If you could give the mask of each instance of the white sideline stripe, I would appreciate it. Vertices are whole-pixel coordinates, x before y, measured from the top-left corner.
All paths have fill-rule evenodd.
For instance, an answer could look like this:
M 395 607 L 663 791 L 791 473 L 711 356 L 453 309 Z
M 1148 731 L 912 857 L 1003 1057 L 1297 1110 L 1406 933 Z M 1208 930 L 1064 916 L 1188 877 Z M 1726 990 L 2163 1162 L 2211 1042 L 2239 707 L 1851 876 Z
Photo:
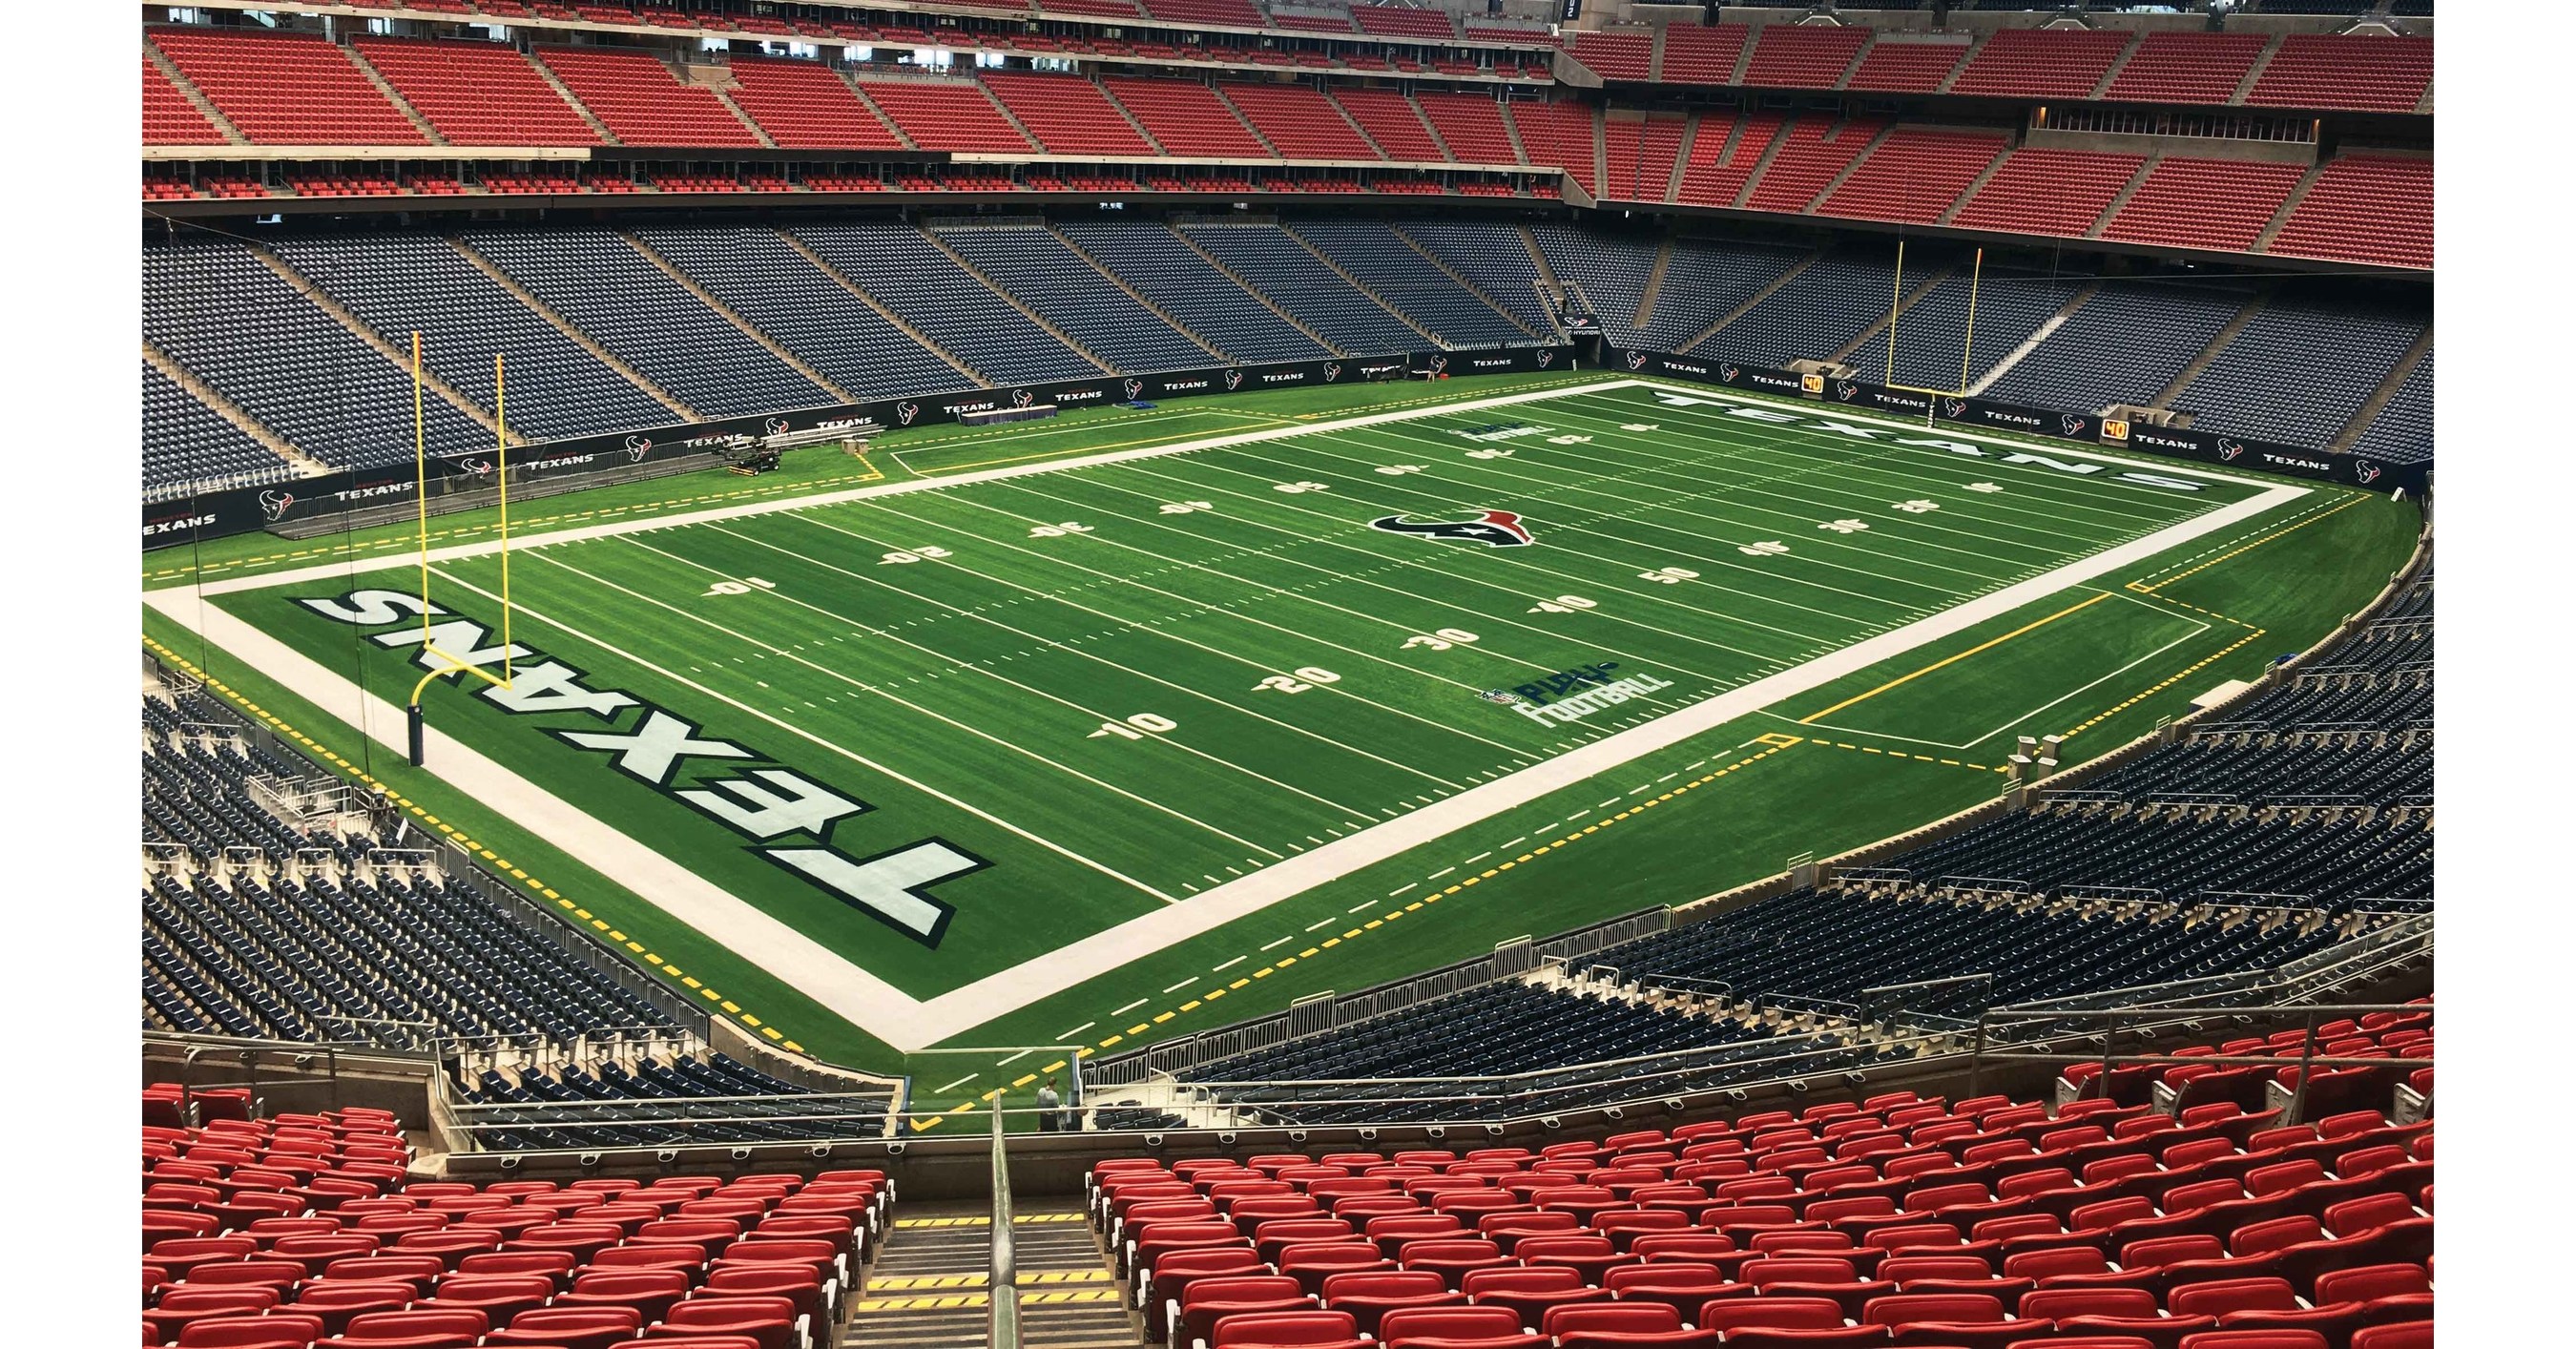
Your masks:
M 900 1052 L 912 1053 L 1159 951 L 1773 704 L 2311 494 L 2311 488 L 1977 434 L 1949 432 L 1956 438 L 2259 488 L 2247 498 L 1792 667 L 1227 882 L 929 999 L 921 1001 L 437 729 L 426 731 L 442 777 L 493 811 L 524 821 L 543 821 L 551 844 L 743 956 Z M 144 602 L 386 746 L 402 749 L 401 710 L 201 597 L 418 565 L 417 556 L 337 563 L 144 593 Z M 1096 464 L 1271 440 L 1618 388 L 1644 387 L 1750 404 L 1772 401 L 1631 379 L 1512 395 L 1130 451 L 572 530 L 544 537 L 551 544 Z M 432 562 L 496 553 L 498 540 L 431 550 Z M 1914 432 L 1915 426 L 1836 410 L 1836 419 Z

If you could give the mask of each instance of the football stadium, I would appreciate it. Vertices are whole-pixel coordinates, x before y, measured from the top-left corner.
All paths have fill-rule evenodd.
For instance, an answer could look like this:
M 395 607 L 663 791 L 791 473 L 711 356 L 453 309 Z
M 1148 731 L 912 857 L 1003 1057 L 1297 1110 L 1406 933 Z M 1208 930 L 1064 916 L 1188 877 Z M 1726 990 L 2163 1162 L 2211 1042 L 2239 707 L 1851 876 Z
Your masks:
M 2433 5 L 2430 0 L 1661 4 L 1614 0 L 209 0 L 141 6 L 141 1008 L 143 1341 L 186 1349 L 1110 1349 L 1800 1349 L 2415 1349 L 2433 1344 Z

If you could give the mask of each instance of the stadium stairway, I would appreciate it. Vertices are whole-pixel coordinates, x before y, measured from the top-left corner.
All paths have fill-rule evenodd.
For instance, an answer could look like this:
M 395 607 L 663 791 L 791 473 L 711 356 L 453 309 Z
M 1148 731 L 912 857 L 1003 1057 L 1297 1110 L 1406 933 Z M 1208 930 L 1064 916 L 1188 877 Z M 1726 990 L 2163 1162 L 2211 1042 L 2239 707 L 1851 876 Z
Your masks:
M 895 1222 L 843 1335 L 843 1343 L 903 1349 L 940 1349 L 983 1342 L 989 1318 L 987 1279 L 991 1261 L 989 1210 L 984 1203 L 928 1205 Z M 1037 1202 L 1014 1218 L 1014 1242 L 1023 1344 L 1031 1349 L 1131 1349 L 1142 1341 L 1110 1277 L 1106 1255 L 1075 1196 Z

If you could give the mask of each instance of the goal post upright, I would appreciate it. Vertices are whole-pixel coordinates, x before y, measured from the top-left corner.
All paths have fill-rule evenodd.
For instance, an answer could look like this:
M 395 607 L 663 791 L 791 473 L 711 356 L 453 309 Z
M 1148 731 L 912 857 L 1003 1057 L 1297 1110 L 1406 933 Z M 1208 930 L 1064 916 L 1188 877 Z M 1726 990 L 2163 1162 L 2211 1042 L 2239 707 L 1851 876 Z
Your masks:
M 431 681 L 459 673 L 470 674 L 500 689 L 511 689 L 515 674 L 510 636 L 511 616 L 508 576 L 509 538 L 507 508 L 507 443 L 503 354 L 494 353 L 496 452 L 500 513 L 498 528 L 501 577 L 501 622 L 503 675 L 496 677 L 475 663 L 439 648 L 434 641 L 428 532 L 425 403 L 421 336 L 416 329 L 412 334 L 412 383 L 415 442 L 417 547 L 420 593 L 422 659 L 428 670 L 413 686 L 406 708 L 409 761 L 414 768 L 425 765 L 426 731 L 422 697 Z

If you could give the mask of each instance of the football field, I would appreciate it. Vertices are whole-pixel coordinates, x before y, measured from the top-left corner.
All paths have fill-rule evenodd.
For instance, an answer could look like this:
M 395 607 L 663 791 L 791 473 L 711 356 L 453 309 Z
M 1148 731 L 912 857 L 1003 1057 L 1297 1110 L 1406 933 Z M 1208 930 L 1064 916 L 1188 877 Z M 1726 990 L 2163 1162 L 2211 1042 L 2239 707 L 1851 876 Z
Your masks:
M 1994 796 L 2017 735 L 2058 735 L 2094 754 L 2315 635 L 2377 589 L 2384 500 L 2341 490 L 1608 376 L 1544 387 L 564 528 L 517 543 L 433 547 L 425 616 L 416 559 L 398 550 L 146 592 L 147 604 L 336 756 L 365 760 L 431 826 L 476 846 L 644 962 L 765 1034 L 970 1099 L 1065 1057 L 1191 1030 L 1645 904 L 1681 902 L 1773 870 L 1791 850 L 1848 847 Z M 2237 555 L 2333 537 L 2367 517 L 2369 555 L 2255 587 Z M 445 654 L 495 676 L 431 682 L 427 774 L 396 769 L 408 692 Z M 940 1045 L 1003 1045 L 1009 1055 L 905 1058 Z

